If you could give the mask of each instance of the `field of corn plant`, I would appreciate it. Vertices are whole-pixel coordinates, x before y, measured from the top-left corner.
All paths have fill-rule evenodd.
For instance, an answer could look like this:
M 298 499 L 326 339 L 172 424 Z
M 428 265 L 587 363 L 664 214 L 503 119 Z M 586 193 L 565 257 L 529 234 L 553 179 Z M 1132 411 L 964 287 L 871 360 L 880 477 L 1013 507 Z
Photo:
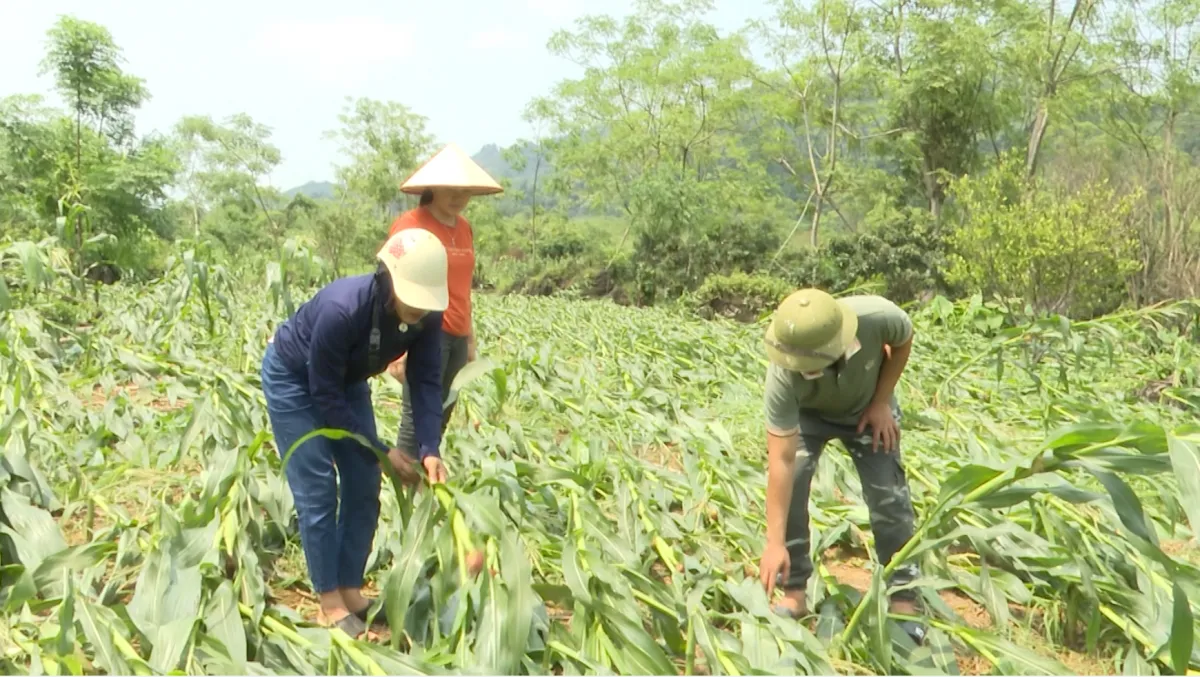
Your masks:
M 0 248 L 0 670 L 8 674 L 602 674 L 1197 674 L 1196 612 L 1200 607 L 1200 425 L 1200 303 L 1158 307 L 1086 322 L 1031 318 L 1020 306 L 938 300 L 914 311 L 918 330 L 913 356 L 899 389 L 905 412 L 902 443 L 918 513 L 919 533 L 900 554 L 924 567 L 921 588 L 931 630 L 926 645 L 916 648 L 885 611 L 885 570 L 873 563 L 868 520 L 850 458 L 837 450 L 825 455 L 814 483 L 812 618 L 807 624 L 774 617 L 755 574 L 764 532 L 765 444 L 762 420 L 762 326 L 702 321 L 679 311 L 517 296 L 479 298 L 477 324 L 485 370 L 464 390 L 442 452 L 453 476 L 444 490 L 383 490 L 383 516 L 368 566 L 374 591 L 383 597 L 394 630 L 374 643 L 316 627 L 290 495 L 271 438 L 258 381 L 259 358 L 273 326 L 312 291 L 283 266 L 243 280 L 188 253 L 155 284 L 84 288 L 51 243 Z M 400 386 L 384 376 L 372 385 L 384 439 L 395 435 Z M 479 577 L 467 576 L 463 556 L 479 547 L 487 562 Z

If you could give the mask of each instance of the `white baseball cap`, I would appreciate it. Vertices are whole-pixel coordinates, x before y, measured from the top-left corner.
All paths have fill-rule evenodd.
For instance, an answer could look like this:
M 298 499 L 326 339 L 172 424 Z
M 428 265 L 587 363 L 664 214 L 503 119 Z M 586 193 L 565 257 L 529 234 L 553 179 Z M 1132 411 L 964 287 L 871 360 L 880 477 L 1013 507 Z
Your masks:
M 447 254 L 441 241 L 429 231 L 419 228 L 407 228 L 390 237 L 378 253 L 377 258 L 388 269 L 396 298 L 406 305 L 418 309 L 436 312 L 443 312 L 448 306 L 447 271 Z

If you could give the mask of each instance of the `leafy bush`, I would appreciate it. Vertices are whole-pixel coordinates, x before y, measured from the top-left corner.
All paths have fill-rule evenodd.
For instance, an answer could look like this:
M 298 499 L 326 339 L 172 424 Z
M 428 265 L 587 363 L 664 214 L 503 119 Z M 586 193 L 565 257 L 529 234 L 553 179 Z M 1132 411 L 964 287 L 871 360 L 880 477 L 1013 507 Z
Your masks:
M 796 288 L 788 281 L 762 273 L 749 274 L 737 272 L 731 274 L 710 276 L 698 290 L 692 294 L 692 308 L 703 318 L 723 317 L 734 319 L 740 322 L 753 322 L 764 314 L 773 311 L 780 301 Z
M 774 217 L 756 206 L 762 203 L 749 186 L 699 180 L 661 169 L 658 174 L 647 176 L 631 189 L 630 210 L 633 215 L 632 232 L 635 286 L 639 296 L 647 303 L 674 298 L 698 288 L 708 276 L 719 273 L 750 272 L 762 266 L 779 242 Z
M 770 273 L 784 278 L 798 287 L 812 286 L 841 291 L 863 288 L 903 303 L 940 291 L 945 287 L 942 273 L 945 245 L 940 231 L 925 212 L 920 210 L 886 208 L 866 222 L 862 231 L 855 233 L 836 233 L 827 238 L 825 246 L 817 250 L 807 247 L 787 252 L 778 258 Z
M 952 183 L 952 192 L 962 213 L 961 223 L 948 237 L 951 253 L 947 279 L 967 291 L 1027 299 L 1036 309 L 1087 317 L 1113 310 L 1121 304 L 1129 276 L 1138 270 L 1136 234 L 1129 219 L 1134 196 L 1119 196 L 1102 181 L 1091 183 L 1072 195 L 1057 191 L 1038 180 L 1025 184 L 1020 162 L 1009 156 L 995 170 L 982 176 L 966 176 Z

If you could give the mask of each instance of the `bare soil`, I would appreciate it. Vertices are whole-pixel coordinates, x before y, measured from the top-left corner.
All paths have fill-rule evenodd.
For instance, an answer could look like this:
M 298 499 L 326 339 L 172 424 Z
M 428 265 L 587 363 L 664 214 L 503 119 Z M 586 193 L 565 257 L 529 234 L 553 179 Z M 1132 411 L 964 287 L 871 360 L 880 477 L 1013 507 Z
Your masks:
M 138 404 L 148 406 L 157 411 L 164 412 L 178 411 L 190 406 L 190 402 L 180 399 L 172 403 L 167 397 L 151 392 L 147 392 L 134 382 L 117 386 L 110 390 L 106 390 L 98 385 L 94 387 L 87 402 L 89 408 L 97 410 L 104 408 L 108 401 L 115 399 L 123 395 L 129 400 Z
M 1014 624 L 1013 629 L 1015 641 L 1045 655 L 1052 655 L 1075 674 L 1086 675 L 1111 675 L 1112 669 L 1103 657 L 1090 655 L 1067 648 L 1050 646 L 1044 639 Z M 822 563 L 838 581 L 863 593 L 870 587 L 872 564 L 863 552 L 835 546 L 822 555 Z M 992 624 L 991 616 L 983 606 L 969 597 L 955 590 L 943 590 L 939 594 L 943 601 L 971 627 L 981 629 L 990 628 Z M 979 675 L 992 674 L 995 668 L 988 660 L 967 650 L 955 650 L 960 672 L 964 675 Z M 1022 616 L 1034 614 L 1032 610 L 1024 609 L 1016 605 L 1009 605 L 1013 611 Z

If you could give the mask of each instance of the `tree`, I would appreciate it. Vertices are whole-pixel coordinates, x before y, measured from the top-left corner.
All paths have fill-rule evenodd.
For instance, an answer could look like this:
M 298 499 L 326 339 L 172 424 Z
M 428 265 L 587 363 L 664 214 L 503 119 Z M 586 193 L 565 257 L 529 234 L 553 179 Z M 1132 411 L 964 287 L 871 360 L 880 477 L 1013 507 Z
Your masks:
M 1035 7 L 1021 3 L 1013 17 L 1018 24 L 1018 39 L 1013 41 L 1014 48 L 1007 56 L 1016 67 L 1025 89 L 1033 96 L 1033 113 L 1027 128 L 1025 176 L 1032 179 L 1037 169 L 1043 143 L 1054 110 L 1060 99 L 1071 94 L 1067 89 L 1083 90 L 1095 76 L 1094 62 L 1088 60 L 1090 44 L 1089 31 L 1095 26 L 1100 0 L 1076 0 L 1063 4 L 1056 0 L 1046 0 L 1043 7 Z M 1065 12 L 1062 5 L 1070 6 L 1070 10 Z
M 122 60 L 121 51 L 115 44 L 109 31 L 102 26 L 64 15 L 48 32 L 50 47 L 41 67 L 41 74 L 53 73 L 58 90 L 73 112 L 75 120 L 75 172 L 63 197 L 64 202 L 76 205 L 86 202 L 88 186 L 84 182 L 84 121 L 94 125 L 95 130 L 119 146 L 128 144 L 133 138 L 132 112 L 149 97 L 141 79 L 123 72 L 120 66 Z M 82 253 L 85 236 L 83 209 L 72 209 L 77 215 L 74 228 L 77 273 L 82 274 Z
M 117 145 L 123 145 L 133 138 L 133 112 L 150 97 L 142 79 L 125 73 L 120 66 L 123 61 L 122 52 L 115 44 L 109 31 L 102 26 L 64 15 L 48 33 L 50 48 L 42 63 L 41 74 L 53 73 L 58 91 L 75 114 L 78 131 L 86 121 L 94 125 L 96 131 L 106 135 Z
M 59 217 L 60 235 L 73 249 L 73 264 L 77 272 L 89 264 L 102 260 L 120 265 L 127 273 L 145 270 L 148 255 L 143 246 L 155 246 L 154 239 L 171 236 L 172 226 L 166 212 L 167 188 L 174 180 L 179 167 L 175 149 L 163 139 L 152 137 L 136 139 L 117 149 L 110 138 L 88 127 L 78 131 L 73 118 L 45 105 L 38 96 L 16 96 L 0 101 L 0 183 L 5 189 L 0 195 L 0 223 L 10 224 L 35 237 L 46 235 Z M 76 162 L 81 147 L 86 160 L 80 174 Z M 86 203 L 70 197 L 87 195 Z M 83 233 L 91 231 L 92 237 L 82 238 Z M 76 218 L 64 219 L 74 210 Z
M 711 228 L 744 229 L 743 219 L 757 219 L 779 197 L 761 164 L 748 161 L 741 134 L 749 119 L 750 66 L 741 37 L 723 36 L 700 18 L 712 8 L 709 0 L 686 0 L 678 3 L 638 0 L 635 14 L 621 21 L 605 16 L 590 16 L 577 20 L 574 31 L 558 31 L 549 42 L 551 52 L 585 67 L 583 78 L 558 83 L 550 96 L 532 101 L 525 118 L 544 127 L 551 138 L 544 146 L 555 171 L 547 188 L 563 196 L 579 196 L 585 206 L 603 213 L 619 213 L 629 220 L 617 251 L 635 231 L 635 257 L 645 276 L 647 296 L 681 286 L 686 287 L 709 272 L 692 250 L 677 246 L 678 242 L 720 239 Z M 673 252 L 667 261 L 656 257 L 668 249 Z
M 57 204 L 62 191 L 58 188 L 69 180 L 68 176 L 60 175 L 60 169 L 71 171 L 74 161 L 74 152 L 61 156 L 56 152 L 55 121 L 59 115 L 57 111 L 44 105 L 42 97 L 35 95 L 17 95 L 0 100 L 0 185 L 5 187 L 0 193 L 0 224 L 5 224 L 5 230 L 18 227 L 30 230 L 41 230 L 57 213 Z
M 383 102 L 365 98 L 355 100 L 347 98 L 346 106 L 338 118 L 343 127 L 325 136 L 341 140 L 341 149 L 348 159 L 348 163 L 336 168 L 337 176 L 350 192 L 362 197 L 375 207 L 381 220 L 391 214 L 398 203 L 400 183 L 415 169 L 419 161 L 430 153 L 433 139 L 425 130 L 426 119 L 399 102 Z
M 862 66 L 866 53 L 865 15 L 848 0 L 818 0 L 810 7 L 802 7 L 797 0 L 778 0 L 772 29 L 764 22 L 756 25 L 778 65 L 777 71 L 756 75 L 756 80 L 763 85 L 762 100 L 767 122 L 761 129 L 765 150 L 800 186 L 807 186 L 807 199 L 791 233 L 784 241 L 785 246 L 807 216 L 809 220 L 809 242 L 814 247 L 818 246 L 820 225 L 826 204 L 833 208 L 848 229 L 855 228 L 835 202 L 836 180 L 847 171 L 844 155 L 850 145 L 857 145 L 871 134 L 869 109 L 873 106 Z
M 960 204 L 963 221 L 949 237 L 952 252 L 949 280 L 969 290 L 1027 300 L 1035 309 L 1085 317 L 1114 310 L 1125 296 L 1128 279 L 1138 270 L 1136 234 L 1130 216 L 1135 196 L 1120 194 L 1100 180 L 1073 192 L 1057 190 L 1042 180 L 1025 178 L 1025 165 L 1014 151 L 1003 156 L 999 165 L 983 176 L 965 176 L 951 183 L 952 192 Z
M 317 253 L 331 264 L 335 276 L 340 276 L 348 261 L 371 261 L 375 251 L 384 238 L 374 229 L 363 227 L 372 223 L 372 216 L 377 206 L 364 198 L 339 186 L 337 200 L 324 200 L 316 204 L 316 208 L 311 217 L 311 231 Z
M 255 211 L 259 214 L 272 243 L 279 247 L 284 238 L 287 222 L 279 218 L 280 196 L 277 190 L 265 185 L 267 177 L 282 159 L 281 153 L 270 141 L 271 130 L 245 114 L 235 114 L 220 125 L 207 116 L 188 116 L 176 125 L 176 134 L 183 148 L 190 168 L 185 184 L 188 188 L 198 234 L 200 229 L 200 212 L 210 210 L 218 210 L 233 218 L 218 221 L 226 246 L 235 249 L 245 246 L 256 247 L 263 229 L 255 226 Z
M 887 129 L 897 131 L 874 138 L 874 151 L 891 159 L 911 184 L 920 191 L 936 221 L 941 218 L 948 182 L 977 168 L 980 156 L 980 140 L 987 130 L 995 128 L 1004 113 L 995 94 L 995 21 L 990 11 L 997 3 L 975 1 L 947 2 L 940 0 L 886 0 L 871 4 L 867 16 L 872 35 L 870 47 L 877 89 L 875 97 L 883 103 Z
M 1135 181 L 1146 188 L 1140 227 L 1142 271 L 1138 281 L 1137 297 L 1141 302 L 1200 294 L 1200 183 L 1200 170 L 1196 159 L 1200 103 L 1200 3 L 1196 0 L 1129 0 L 1112 16 L 1105 64 L 1114 77 L 1107 94 L 1102 129 L 1120 144 L 1113 165 L 1118 181 Z

